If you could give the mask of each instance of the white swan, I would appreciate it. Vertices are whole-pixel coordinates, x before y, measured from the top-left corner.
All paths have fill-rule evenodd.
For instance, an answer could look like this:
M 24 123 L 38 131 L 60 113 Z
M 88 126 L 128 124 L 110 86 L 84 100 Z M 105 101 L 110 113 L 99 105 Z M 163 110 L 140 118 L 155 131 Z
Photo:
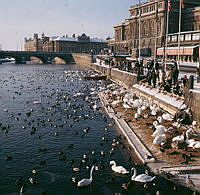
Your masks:
M 112 165 L 111 169 L 115 172 L 118 173 L 122 174 L 126 174 L 130 172 L 128 171 L 122 166 L 116 166 L 116 165 L 115 161 L 110 161 L 110 165 Z
M 168 113 L 163 113 L 162 117 L 164 120 L 171 121 L 173 120 L 173 116 Z
M 161 116 L 160 115 L 157 119 L 159 123 L 163 123 L 164 121 L 163 117 Z
M 144 104 L 141 108 L 142 111 L 146 110 L 147 108 Z
M 163 135 L 156 136 L 154 140 L 153 139 L 153 144 L 155 144 L 160 145 L 166 141 L 166 137 L 165 134 L 161 134 Z
M 183 143 L 184 141 L 184 135 L 180 135 L 175 137 L 172 139 L 172 142 L 176 142 Z
M 138 115 L 141 115 L 142 111 L 142 110 L 139 106 L 137 110 Z
M 93 165 L 90 172 L 90 178 L 88 179 L 82 179 L 82 180 L 78 182 L 77 186 L 80 187 L 86 186 L 91 184 L 92 182 L 92 174 L 94 167 L 94 165 Z
M 165 133 L 165 130 L 161 129 L 162 130 L 157 130 L 153 132 L 152 136 L 155 137 L 159 136 Z
M 137 120 L 140 116 L 138 113 L 135 113 L 134 118 Z
M 196 142 L 193 147 L 193 149 L 199 149 L 200 147 L 200 141 L 196 141 Z
M 138 108 L 140 105 L 141 107 L 141 105 L 138 99 L 135 100 L 131 103 L 133 103 L 133 107 L 136 108 Z
M 24 183 L 20 189 L 20 195 L 23 195 L 24 193 Z
M 112 106 L 116 106 L 122 102 L 120 100 L 116 100 L 111 103 Z
M 181 143 L 186 142 L 186 144 L 189 139 L 189 134 L 190 136 L 193 132 L 193 129 L 189 128 L 191 129 L 188 129 L 185 133 L 184 131 L 183 135 L 181 135 L 177 136 L 172 139 L 172 142 L 180 142 Z
M 162 130 L 166 131 L 166 129 L 163 125 L 159 125 L 158 122 L 159 121 L 154 121 L 153 124 L 157 131 L 158 130 Z
M 126 103 L 122 103 L 124 104 L 122 106 L 126 109 L 130 109 L 132 107 Z
M 134 170 L 134 173 L 132 177 L 131 178 L 132 181 L 140 182 L 144 183 L 151 182 L 155 179 L 155 175 L 154 177 L 144 174 L 137 175 L 137 172 L 135 168 L 134 167 L 130 170 Z
M 151 113 L 152 116 L 156 116 L 157 113 L 156 110 L 152 110 Z

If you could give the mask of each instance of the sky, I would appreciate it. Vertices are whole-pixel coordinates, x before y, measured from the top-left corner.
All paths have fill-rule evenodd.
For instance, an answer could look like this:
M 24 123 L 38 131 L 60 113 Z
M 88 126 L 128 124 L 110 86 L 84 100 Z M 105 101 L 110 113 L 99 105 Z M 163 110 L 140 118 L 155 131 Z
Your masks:
M 0 0 L 1 3 L 0 8 L 0 49 L 7 50 L 23 50 L 24 46 L 24 38 L 33 37 L 33 33 L 38 33 L 40 37 L 43 32 L 47 36 L 61 36 L 65 35 L 72 36 L 72 34 L 80 35 L 84 33 L 92 38 L 99 38 L 104 39 L 115 36 L 113 26 L 122 23 L 125 19 L 129 17 L 129 9 L 131 5 L 137 4 L 139 0 Z

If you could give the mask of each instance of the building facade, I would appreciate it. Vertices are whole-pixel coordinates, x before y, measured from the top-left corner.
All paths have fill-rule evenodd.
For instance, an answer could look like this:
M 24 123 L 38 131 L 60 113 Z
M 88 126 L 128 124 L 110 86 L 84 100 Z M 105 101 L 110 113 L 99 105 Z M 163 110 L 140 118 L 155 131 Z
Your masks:
M 142 3 L 134 5 L 130 7 L 129 11 L 131 16 L 121 24 L 114 26 L 115 36 L 115 42 L 113 48 L 113 44 L 108 46 L 111 48 L 111 45 L 114 53 L 128 53 L 133 55 L 131 56 L 137 57 L 138 53 L 139 43 L 141 49 L 140 51 L 142 56 L 153 56 L 157 50 L 157 48 L 164 47 L 166 42 L 167 11 L 168 9 L 168 0 L 153 0 Z M 196 30 L 200 28 L 200 2 L 197 0 L 184 0 L 184 7 L 182 10 L 182 18 L 181 31 L 187 31 Z M 168 33 L 175 33 L 179 31 L 179 0 L 171 0 L 171 9 L 169 13 L 169 25 Z M 140 21 L 140 43 L 139 40 L 139 19 Z
M 41 38 L 38 37 L 38 34 L 34 34 L 34 37 L 29 39 L 25 38 L 25 46 L 24 44 L 25 51 L 38 51 L 53 52 L 57 52 L 78 53 L 89 53 L 98 54 L 105 48 L 107 48 L 107 42 L 101 39 L 95 38 L 91 38 L 85 34 L 84 33 L 80 36 L 75 37 L 74 33 L 72 37 L 64 36 L 60 37 L 58 36 L 52 37 L 48 37 L 43 34 Z

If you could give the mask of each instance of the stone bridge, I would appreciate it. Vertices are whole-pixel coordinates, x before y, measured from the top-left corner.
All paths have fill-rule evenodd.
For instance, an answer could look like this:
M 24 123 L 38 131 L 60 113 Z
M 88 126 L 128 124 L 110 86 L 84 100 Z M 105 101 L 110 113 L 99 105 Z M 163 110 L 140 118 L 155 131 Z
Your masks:
M 24 64 L 28 61 L 31 61 L 31 57 L 35 57 L 41 60 L 43 64 L 51 64 L 53 59 L 57 58 L 56 57 L 61 59 L 65 61 L 66 64 L 74 62 L 73 58 L 71 53 L 67 53 L 53 52 L 48 52 L 30 51 L 2 51 L 4 50 L 0 51 L 0 58 L 14 58 L 16 64 Z

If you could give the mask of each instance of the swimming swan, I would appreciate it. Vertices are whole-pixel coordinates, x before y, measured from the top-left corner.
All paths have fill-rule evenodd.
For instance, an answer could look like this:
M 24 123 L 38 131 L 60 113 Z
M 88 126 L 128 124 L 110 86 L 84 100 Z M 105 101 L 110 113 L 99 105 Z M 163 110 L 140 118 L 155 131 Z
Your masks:
M 118 173 L 122 174 L 126 174 L 130 172 L 128 171 L 122 166 L 116 166 L 116 165 L 115 161 L 110 161 L 110 165 L 112 165 L 111 169 L 115 172 Z
M 138 182 L 140 182 L 144 183 L 151 182 L 155 179 L 155 175 L 154 177 L 148 176 L 150 175 L 143 174 L 137 175 L 137 172 L 135 168 L 134 167 L 130 170 L 134 170 L 134 173 L 132 177 L 131 176 L 131 180 Z
M 86 186 L 91 184 L 92 182 L 92 174 L 94 167 L 94 165 L 93 165 L 90 172 L 90 178 L 88 179 L 82 179 L 82 180 L 78 182 L 77 186 L 80 187 Z

